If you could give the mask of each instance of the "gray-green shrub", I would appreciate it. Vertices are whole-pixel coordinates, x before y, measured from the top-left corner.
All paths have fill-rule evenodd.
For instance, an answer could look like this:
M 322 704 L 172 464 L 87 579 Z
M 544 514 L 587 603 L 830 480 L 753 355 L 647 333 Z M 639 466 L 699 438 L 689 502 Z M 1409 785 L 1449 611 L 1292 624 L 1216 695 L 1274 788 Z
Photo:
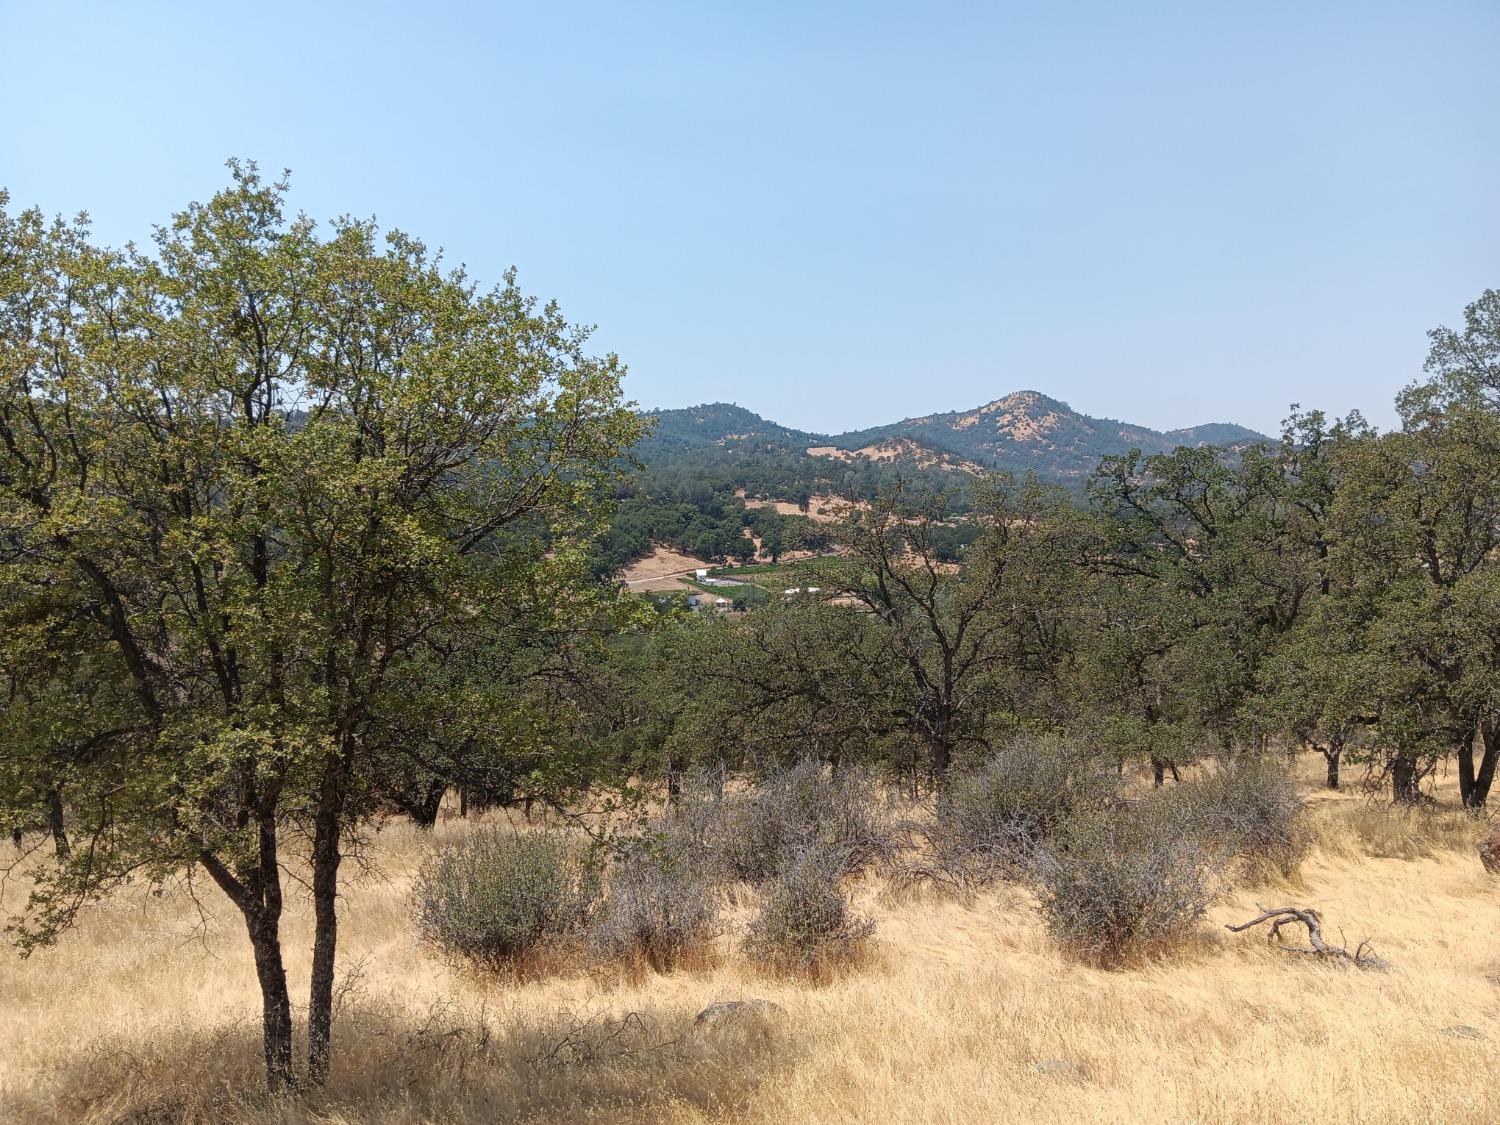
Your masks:
M 1295 873 L 1313 842 L 1302 799 L 1290 770 L 1266 756 L 1241 756 L 1221 761 L 1215 769 L 1168 792 L 1187 831 L 1198 834 L 1209 847 L 1221 847 L 1247 862 L 1253 875 L 1271 871 L 1284 876 Z
M 419 935 L 439 950 L 487 968 L 514 967 L 545 948 L 572 941 L 584 931 L 600 891 L 598 866 L 576 840 L 559 831 L 544 831 L 524 834 L 484 827 L 437 849 L 419 871 L 412 893 Z
M 1097 963 L 1113 966 L 1185 938 L 1214 897 L 1225 856 L 1186 828 L 1173 803 L 1154 797 L 1129 806 L 1081 812 L 1067 817 L 1047 841 L 1033 848 L 1030 865 L 1043 913 L 1053 936 L 1060 944 Z
M 938 804 L 936 821 L 924 830 L 932 860 L 931 873 L 959 887 L 968 888 L 1024 872 L 1034 848 L 1054 832 L 1070 813 L 1103 807 L 1114 798 L 1115 780 L 1076 745 L 1054 736 L 1021 735 L 988 754 L 955 770 Z
M 624 845 L 611 870 L 607 897 L 595 915 L 589 937 L 591 951 L 607 959 L 648 965 L 658 971 L 668 971 L 705 952 L 720 931 L 721 900 L 711 855 L 703 849 L 695 833 L 684 831 L 669 818 L 665 825 Z
M 829 849 L 809 848 L 790 856 L 775 877 L 764 883 L 759 911 L 751 923 L 743 948 L 753 958 L 771 966 L 818 976 L 861 956 L 874 929 L 873 921 L 856 917 L 840 881 L 844 862 Z
M 897 839 L 885 816 L 872 779 L 863 771 L 848 767 L 831 777 L 815 759 L 806 759 L 770 775 L 750 792 L 725 799 L 719 834 L 719 857 L 727 876 L 758 884 L 778 876 L 795 857 L 814 851 L 845 874 L 890 861 L 896 851 Z

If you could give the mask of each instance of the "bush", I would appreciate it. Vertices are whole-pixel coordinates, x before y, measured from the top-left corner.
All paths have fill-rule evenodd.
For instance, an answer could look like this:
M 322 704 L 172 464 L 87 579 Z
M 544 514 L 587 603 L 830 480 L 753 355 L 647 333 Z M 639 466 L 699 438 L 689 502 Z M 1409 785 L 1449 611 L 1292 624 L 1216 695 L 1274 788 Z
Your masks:
M 571 940 L 583 931 L 599 893 L 598 868 L 573 841 L 561 832 L 539 832 L 523 835 L 495 829 L 482 829 L 437 850 L 418 872 L 413 894 L 419 935 L 436 948 L 488 968 L 514 967 L 545 948 Z
M 1035 846 L 1044 841 L 1071 812 L 1102 807 L 1114 796 L 1114 781 L 1076 748 L 1056 737 L 1022 736 L 973 764 L 955 772 L 938 806 L 936 823 L 925 832 L 933 860 L 933 876 L 965 889 L 1024 871 Z
M 1253 869 L 1268 870 L 1287 877 L 1296 871 L 1310 848 L 1312 840 L 1302 800 L 1291 772 L 1269 758 L 1240 757 L 1223 761 L 1215 771 L 1170 791 L 1186 829 L 1199 835 L 1210 846 L 1219 846 L 1250 863 Z
M 820 762 L 808 758 L 767 778 L 749 794 L 725 800 L 718 853 L 727 875 L 757 884 L 779 876 L 795 856 L 815 851 L 844 875 L 891 860 L 896 850 L 895 836 L 882 813 L 871 778 L 861 771 L 845 768 L 835 777 L 827 777 Z
M 658 971 L 671 971 L 696 954 L 702 954 L 720 930 L 720 901 L 710 856 L 697 844 L 693 833 L 675 831 L 670 820 L 664 830 L 631 842 L 615 864 L 610 876 L 608 897 L 595 918 L 590 935 L 590 947 L 602 957 L 645 964 Z
M 1078 813 L 1063 821 L 1050 841 L 1034 849 L 1031 864 L 1042 908 L 1053 936 L 1062 945 L 1091 960 L 1111 967 L 1183 939 L 1212 900 L 1223 858 L 1185 828 L 1169 802 L 1153 798 L 1125 808 Z
M 744 946 L 749 956 L 766 964 L 812 976 L 821 976 L 838 966 L 856 960 L 864 950 L 875 924 L 853 914 L 848 897 L 839 883 L 844 861 L 832 850 L 812 848 L 792 855 L 777 876 L 765 885 L 760 909 L 750 926 Z

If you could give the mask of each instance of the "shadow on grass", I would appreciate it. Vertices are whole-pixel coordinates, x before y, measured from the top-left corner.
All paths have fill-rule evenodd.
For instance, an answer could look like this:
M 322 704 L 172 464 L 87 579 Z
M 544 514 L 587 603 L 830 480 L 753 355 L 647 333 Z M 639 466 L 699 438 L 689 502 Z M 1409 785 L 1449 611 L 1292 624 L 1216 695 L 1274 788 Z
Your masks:
M 576 1121 L 657 1122 L 677 1116 L 722 1116 L 747 1105 L 759 1085 L 787 1065 L 786 1042 L 727 1053 L 695 1036 L 692 1011 L 563 1011 L 544 1016 L 511 1016 L 444 1003 L 419 1014 L 367 1002 L 344 1013 L 336 1027 L 335 1060 L 327 1086 L 280 1099 L 264 1092 L 258 1021 L 242 1021 L 215 1029 L 165 1029 L 146 1042 L 103 1041 L 87 1046 L 29 1088 L 0 1096 L 0 1117 L 7 1121 L 145 1123 L 363 1123 Z

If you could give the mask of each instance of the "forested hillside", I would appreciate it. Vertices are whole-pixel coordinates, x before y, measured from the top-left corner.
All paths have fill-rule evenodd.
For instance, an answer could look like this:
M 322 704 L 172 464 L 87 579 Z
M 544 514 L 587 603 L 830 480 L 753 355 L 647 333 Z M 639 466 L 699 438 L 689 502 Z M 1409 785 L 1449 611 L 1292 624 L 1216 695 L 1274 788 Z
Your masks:
M 827 538 L 809 521 L 744 504 L 745 499 L 791 503 L 805 514 L 816 496 L 844 502 L 870 502 L 900 481 L 911 495 L 947 491 L 949 514 L 960 517 L 968 508 L 971 480 L 988 471 L 1006 471 L 1064 485 L 1079 495 L 1101 458 L 1137 449 L 1149 456 L 1183 446 L 1220 446 L 1234 454 L 1271 439 L 1238 425 L 1214 424 L 1168 432 L 1092 418 L 1038 393 L 1025 390 L 971 411 L 932 415 L 834 436 L 785 428 L 737 405 L 720 403 L 644 413 L 649 430 L 631 452 L 640 469 L 618 488 L 619 507 L 599 553 L 598 571 L 608 573 L 662 543 L 712 561 L 748 561 L 757 555 L 746 546 L 745 529 L 770 546 L 760 557 L 777 558 L 783 549 L 820 548 Z

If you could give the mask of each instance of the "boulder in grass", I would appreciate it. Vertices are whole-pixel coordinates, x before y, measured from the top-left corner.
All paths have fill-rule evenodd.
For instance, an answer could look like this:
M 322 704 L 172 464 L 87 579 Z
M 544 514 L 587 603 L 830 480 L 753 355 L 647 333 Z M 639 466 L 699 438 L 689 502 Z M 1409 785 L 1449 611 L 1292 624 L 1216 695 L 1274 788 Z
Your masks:
M 721 1055 L 734 1056 L 762 1054 L 775 1047 L 789 1018 L 784 1008 L 773 1001 L 752 998 L 717 1002 L 698 1012 L 688 1036 L 690 1044 Z
M 1478 850 L 1481 862 L 1485 869 L 1492 874 L 1500 874 L 1500 826 L 1497 826 L 1490 835 L 1479 843 Z
M 1037 1061 L 1031 1064 L 1033 1070 L 1039 1074 L 1078 1081 L 1086 1081 L 1089 1076 L 1089 1069 L 1087 1065 L 1068 1059 L 1057 1058 Z

